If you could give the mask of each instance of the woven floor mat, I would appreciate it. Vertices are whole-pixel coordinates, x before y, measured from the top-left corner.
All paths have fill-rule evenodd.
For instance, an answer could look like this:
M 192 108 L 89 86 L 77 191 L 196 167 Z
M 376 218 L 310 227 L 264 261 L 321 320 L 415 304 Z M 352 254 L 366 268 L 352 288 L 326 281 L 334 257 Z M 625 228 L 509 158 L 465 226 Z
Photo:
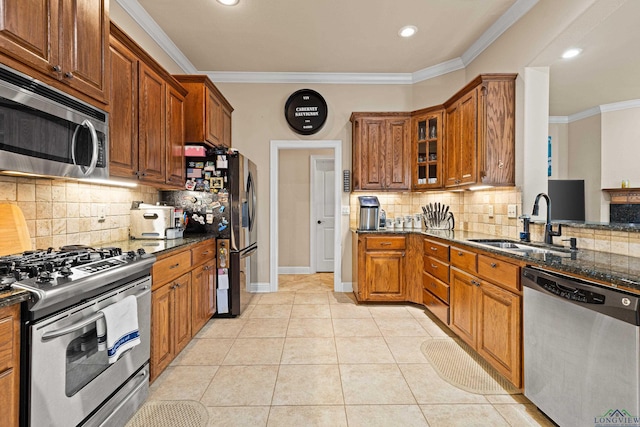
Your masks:
M 457 339 L 433 339 L 424 342 L 421 347 L 423 353 L 431 363 L 436 371 L 444 380 L 457 387 L 475 394 L 518 394 L 522 392 L 505 379 L 492 367 L 480 357 L 465 343 Z
M 149 401 L 142 406 L 134 416 L 126 425 L 126 427 L 206 427 L 208 420 L 208 413 L 206 407 L 200 403 L 195 401 Z

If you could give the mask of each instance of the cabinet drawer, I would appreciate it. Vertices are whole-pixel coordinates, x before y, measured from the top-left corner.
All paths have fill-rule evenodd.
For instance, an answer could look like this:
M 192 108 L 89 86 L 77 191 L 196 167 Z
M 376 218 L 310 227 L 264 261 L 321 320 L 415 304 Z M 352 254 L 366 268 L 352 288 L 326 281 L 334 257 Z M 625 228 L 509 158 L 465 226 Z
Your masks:
M 366 250 L 377 249 L 382 249 L 386 250 L 391 249 L 405 249 L 406 245 L 406 241 L 404 236 L 371 236 L 366 238 Z
M 203 262 L 211 260 L 215 258 L 216 251 L 215 248 L 215 241 L 216 240 L 212 239 L 202 243 L 191 249 L 191 255 L 192 265 L 195 266 Z
M 443 322 L 448 325 L 449 323 L 449 306 L 440 300 L 432 294 L 426 290 L 423 290 L 423 303 L 428 310 L 432 312 L 435 316 Z
M 153 265 L 152 272 L 152 277 L 153 283 L 152 287 L 154 290 L 159 286 L 189 271 L 191 267 L 191 250 L 186 250 L 158 261 Z
M 430 274 L 435 277 L 447 283 L 449 282 L 449 265 L 438 260 L 437 259 L 425 256 L 423 259 L 423 268 L 425 272 Z
M 449 285 L 426 273 L 423 273 L 423 289 L 427 290 L 438 297 L 438 298 L 447 303 L 449 303 Z
M 468 272 L 475 273 L 477 272 L 477 254 L 473 252 L 467 250 L 452 246 L 450 249 L 450 263 L 454 266 Z
M 520 290 L 519 278 L 520 274 L 520 266 L 483 255 L 478 255 L 478 274 L 484 278 L 496 284 L 515 290 Z
M 423 255 L 437 258 L 445 262 L 449 263 L 449 246 L 429 239 L 424 239 L 423 244 Z

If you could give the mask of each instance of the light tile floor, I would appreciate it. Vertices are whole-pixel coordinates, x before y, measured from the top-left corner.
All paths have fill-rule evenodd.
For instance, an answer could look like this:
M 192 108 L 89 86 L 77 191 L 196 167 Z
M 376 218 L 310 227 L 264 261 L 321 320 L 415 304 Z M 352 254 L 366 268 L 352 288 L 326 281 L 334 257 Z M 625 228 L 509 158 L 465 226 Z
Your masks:
M 449 331 L 417 305 L 356 305 L 352 294 L 332 292 L 332 274 L 281 276 L 278 293 L 255 295 L 246 311 L 237 319 L 213 319 L 204 327 L 151 387 L 150 400 L 197 400 L 207 407 L 210 415 L 209 426 L 351 426 L 429 426 L 433 427 L 456 426 L 554 426 L 523 395 L 483 395 L 470 393 L 453 386 L 439 377 L 420 350 L 421 343 L 430 338 L 449 339 Z

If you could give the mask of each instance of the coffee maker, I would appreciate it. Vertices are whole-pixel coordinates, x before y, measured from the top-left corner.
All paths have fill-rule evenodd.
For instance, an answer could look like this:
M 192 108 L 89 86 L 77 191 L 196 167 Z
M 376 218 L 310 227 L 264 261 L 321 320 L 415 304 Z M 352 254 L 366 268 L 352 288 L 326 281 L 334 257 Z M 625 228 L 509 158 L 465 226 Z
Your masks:
M 379 211 L 380 205 L 377 196 L 359 196 L 358 198 L 360 207 L 359 208 L 357 217 L 358 230 L 365 231 L 374 231 L 378 229 L 379 225 Z

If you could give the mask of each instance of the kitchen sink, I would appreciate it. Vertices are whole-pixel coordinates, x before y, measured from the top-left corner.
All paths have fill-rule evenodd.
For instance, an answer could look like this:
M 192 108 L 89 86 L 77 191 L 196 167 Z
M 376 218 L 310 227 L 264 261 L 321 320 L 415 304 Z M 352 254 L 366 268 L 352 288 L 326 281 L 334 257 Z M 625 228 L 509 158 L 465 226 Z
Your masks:
M 550 248 L 546 246 L 539 246 L 522 242 L 502 239 L 469 239 L 468 241 L 506 251 L 523 255 L 543 254 L 547 254 L 565 257 L 570 257 L 572 253 L 572 250 L 561 248 Z

